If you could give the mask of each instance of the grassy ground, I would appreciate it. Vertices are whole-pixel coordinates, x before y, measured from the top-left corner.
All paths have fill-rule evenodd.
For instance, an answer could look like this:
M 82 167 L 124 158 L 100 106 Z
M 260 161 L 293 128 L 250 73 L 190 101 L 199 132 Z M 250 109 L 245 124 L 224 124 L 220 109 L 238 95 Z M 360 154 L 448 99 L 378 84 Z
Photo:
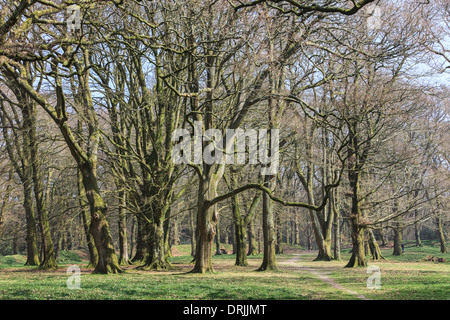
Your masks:
M 177 299 L 201 300 L 214 299 L 270 300 L 355 299 L 387 299 L 391 300 L 434 299 L 450 299 L 450 254 L 440 254 L 438 247 L 429 245 L 419 248 L 406 245 L 404 256 L 392 257 L 392 249 L 382 249 L 386 260 L 368 263 L 379 266 L 381 273 L 381 290 L 371 290 L 367 288 L 366 282 L 369 275 L 366 268 L 343 269 L 350 254 L 346 251 L 342 251 L 342 261 L 320 262 L 312 261 L 315 257 L 315 251 L 286 250 L 286 254 L 276 256 L 281 272 L 259 272 L 255 271 L 262 261 L 262 255 L 249 257 L 249 267 L 234 267 L 234 255 L 213 256 L 215 274 L 186 274 L 192 267 L 189 246 L 176 246 L 176 255 L 171 259 L 174 269 L 168 272 L 134 271 L 134 266 L 128 267 L 126 273 L 115 275 L 92 275 L 92 269 L 86 269 L 87 261 L 81 258 L 79 252 L 62 252 L 58 262 L 60 269 L 53 271 L 40 271 L 35 267 L 24 267 L 25 258 L 19 255 L 11 256 L 0 256 L 0 299 L 162 299 L 166 300 Z M 78 264 L 81 269 L 81 290 L 71 290 L 67 288 L 67 280 L 69 276 L 66 272 L 67 265 Z M 447 262 L 420 261 L 428 255 L 447 258 Z

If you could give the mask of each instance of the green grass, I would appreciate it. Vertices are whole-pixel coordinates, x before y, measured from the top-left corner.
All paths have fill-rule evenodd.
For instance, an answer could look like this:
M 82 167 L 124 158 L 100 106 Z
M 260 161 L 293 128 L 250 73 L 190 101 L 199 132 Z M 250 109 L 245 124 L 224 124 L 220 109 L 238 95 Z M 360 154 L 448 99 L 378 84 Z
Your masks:
M 368 289 L 366 285 L 360 285 L 366 283 L 368 277 L 367 268 L 355 268 L 350 270 L 345 268 L 341 268 L 342 264 L 334 261 L 330 264 L 322 263 L 315 267 L 329 268 L 335 264 L 340 266 L 331 268 L 331 275 L 338 283 L 343 285 L 347 288 L 365 296 L 370 299 L 399 300 L 450 300 L 450 253 L 440 253 L 438 243 L 432 246 L 430 242 L 425 241 L 423 247 L 416 247 L 411 243 L 405 244 L 405 252 L 400 256 L 396 256 L 392 255 L 393 249 L 382 249 L 382 253 L 386 260 L 374 261 L 368 260 L 368 265 L 375 265 L 380 268 L 381 282 L 381 289 Z M 423 260 L 429 255 L 446 258 L 447 262 L 443 263 Z M 345 263 L 350 256 L 350 253 L 344 253 L 342 261 Z
M 11 255 L 7 256 L 0 256 L 0 269 L 5 268 L 17 267 L 21 267 L 25 264 L 26 260 L 26 257 L 22 255 Z
M 450 299 L 450 262 L 443 263 L 422 261 L 427 255 L 443 257 L 450 261 L 449 254 L 440 254 L 438 247 L 426 243 L 423 247 L 417 248 L 407 244 L 404 256 L 392 256 L 392 249 L 383 249 L 385 260 L 368 263 L 380 266 L 382 287 L 378 290 L 371 290 L 366 287 L 367 277 L 366 268 L 343 268 L 350 256 L 347 249 L 342 251 L 342 260 L 326 262 L 312 261 L 317 256 L 315 252 L 301 251 L 297 248 L 290 248 L 286 254 L 276 256 L 281 272 L 261 272 L 255 271 L 261 263 L 262 255 L 248 257 L 249 266 L 245 267 L 234 266 L 235 255 L 222 255 L 213 257 L 213 262 L 216 273 L 210 274 L 192 274 L 186 273 L 192 268 L 189 245 L 177 246 L 177 255 L 171 258 L 174 269 L 166 272 L 136 271 L 133 266 L 127 268 L 127 273 L 114 275 L 92 275 L 92 269 L 86 269 L 87 262 L 77 251 L 61 252 L 58 261 L 60 269 L 52 271 L 41 271 L 34 267 L 24 267 L 25 256 L 0 256 L 0 299 L 124 299 L 141 300 L 145 299 L 184 300 L 232 299 L 247 300 L 257 299 L 268 300 L 357 299 L 358 294 L 370 299 L 409 299 Z M 74 264 L 81 266 L 81 290 L 72 290 L 67 288 L 66 266 Z M 324 276 L 334 283 L 342 286 L 338 288 L 320 278 L 319 274 Z
M 351 299 L 352 295 L 342 295 L 308 273 L 274 272 L 255 272 L 260 263 L 259 259 L 249 259 L 252 263 L 247 267 L 234 267 L 230 259 L 213 259 L 216 270 L 215 274 L 190 274 L 183 272 L 191 269 L 192 265 L 182 265 L 183 271 L 159 272 L 145 272 L 129 270 L 125 274 L 111 275 L 92 275 L 90 270 L 82 269 L 81 290 L 69 290 L 66 285 L 68 277 L 65 273 L 65 269 L 45 272 L 39 271 L 35 268 L 21 269 L 4 269 L 0 271 L 0 299 L 119 299 L 123 300 L 130 299 L 134 300 L 149 299 L 181 300 L 186 299 L 193 300 L 232 299 L 246 300 L 261 299 L 265 300 L 278 299 L 306 300 L 313 299 Z M 181 264 L 173 264 L 179 268 Z

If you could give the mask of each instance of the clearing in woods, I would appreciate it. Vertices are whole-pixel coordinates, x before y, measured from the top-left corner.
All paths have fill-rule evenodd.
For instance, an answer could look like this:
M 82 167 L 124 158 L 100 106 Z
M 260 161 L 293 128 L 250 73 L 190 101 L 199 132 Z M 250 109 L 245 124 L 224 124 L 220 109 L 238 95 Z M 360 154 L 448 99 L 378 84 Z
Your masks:
M 235 256 L 230 254 L 213 257 L 215 274 L 192 274 L 186 273 L 193 268 L 187 244 L 174 247 L 174 255 L 171 259 L 173 269 L 167 272 L 145 271 L 136 270 L 135 265 L 126 267 L 127 273 L 114 275 L 92 275 L 92 269 L 86 268 L 87 263 L 86 256 L 79 252 L 62 252 L 59 261 L 59 269 L 52 271 L 40 271 L 35 267 L 23 267 L 24 256 L 0 256 L 0 299 L 6 300 L 17 299 L 96 299 L 100 300 L 121 299 L 139 300 L 143 299 L 176 300 L 198 299 L 205 300 L 225 299 L 254 300 L 321 300 L 325 299 L 338 300 L 375 300 L 379 299 L 394 300 L 446 300 L 450 298 L 450 253 L 440 254 L 436 246 L 426 246 L 419 248 L 407 245 L 404 256 L 392 256 L 392 248 L 381 249 L 387 260 L 369 261 L 369 265 L 376 265 L 380 268 L 381 282 L 381 289 L 367 289 L 368 268 L 344 268 L 346 261 L 350 256 L 347 249 L 342 251 L 342 261 L 313 261 L 316 255 L 316 251 L 307 251 L 292 247 L 285 249 L 285 254 L 276 256 L 280 272 L 255 272 L 261 263 L 262 255 L 248 257 L 249 266 L 243 267 L 234 266 Z M 81 268 L 81 286 L 79 290 L 67 288 L 67 266 L 76 264 Z M 446 262 L 428 261 L 430 256 L 445 258 Z

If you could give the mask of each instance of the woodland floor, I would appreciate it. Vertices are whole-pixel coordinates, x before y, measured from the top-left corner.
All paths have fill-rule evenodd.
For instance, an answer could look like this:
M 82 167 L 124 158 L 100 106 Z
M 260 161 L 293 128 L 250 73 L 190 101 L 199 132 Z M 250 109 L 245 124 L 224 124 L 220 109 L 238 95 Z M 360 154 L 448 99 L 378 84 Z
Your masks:
M 381 289 L 367 289 L 368 268 L 343 268 L 350 256 L 348 249 L 342 250 L 342 259 L 338 261 L 313 261 L 316 255 L 316 251 L 307 251 L 294 247 L 286 248 L 285 254 L 277 255 L 278 272 L 261 272 L 255 271 L 261 263 L 262 255 L 248 257 L 249 266 L 243 267 L 234 266 L 235 256 L 230 254 L 213 257 L 215 273 L 203 274 L 191 274 L 186 272 L 192 269 L 191 258 L 188 254 L 189 245 L 176 246 L 173 251 L 174 255 L 171 259 L 173 268 L 169 271 L 137 271 L 135 265 L 125 267 L 126 273 L 114 275 L 92 275 L 92 269 L 86 268 L 87 263 L 85 253 L 78 251 L 63 251 L 58 261 L 59 269 L 51 271 L 41 271 L 34 267 L 23 266 L 25 256 L 0 256 L 0 299 L 6 300 L 17 299 L 45 300 L 50 299 L 140 300 L 145 299 L 172 300 L 218 300 L 223 299 L 236 300 L 413 300 L 450 300 L 450 253 L 441 254 L 436 243 L 428 243 L 422 247 L 407 245 L 403 256 L 392 256 L 392 248 L 381 249 L 386 260 L 367 262 L 379 267 L 381 274 Z M 70 275 L 66 273 L 67 265 L 79 265 L 81 269 L 81 290 L 72 290 L 67 288 L 67 280 Z M 448 262 L 426 261 L 427 256 L 444 257 Z

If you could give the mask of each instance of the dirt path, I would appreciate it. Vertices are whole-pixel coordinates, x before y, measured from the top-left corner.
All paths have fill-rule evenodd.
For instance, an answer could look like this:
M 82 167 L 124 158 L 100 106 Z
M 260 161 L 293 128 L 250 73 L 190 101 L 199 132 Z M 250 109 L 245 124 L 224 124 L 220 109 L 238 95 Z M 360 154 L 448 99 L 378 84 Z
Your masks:
M 362 300 L 371 300 L 366 297 L 354 291 L 350 290 L 346 288 L 329 277 L 325 273 L 318 269 L 305 266 L 300 264 L 299 261 L 301 254 L 297 252 L 293 257 L 286 261 L 279 263 L 284 264 L 294 267 L 300 271 L 307 271 L 318 277 L 321 280 L 330 285 L 334 288 L 345 292 L 355 296 Z

